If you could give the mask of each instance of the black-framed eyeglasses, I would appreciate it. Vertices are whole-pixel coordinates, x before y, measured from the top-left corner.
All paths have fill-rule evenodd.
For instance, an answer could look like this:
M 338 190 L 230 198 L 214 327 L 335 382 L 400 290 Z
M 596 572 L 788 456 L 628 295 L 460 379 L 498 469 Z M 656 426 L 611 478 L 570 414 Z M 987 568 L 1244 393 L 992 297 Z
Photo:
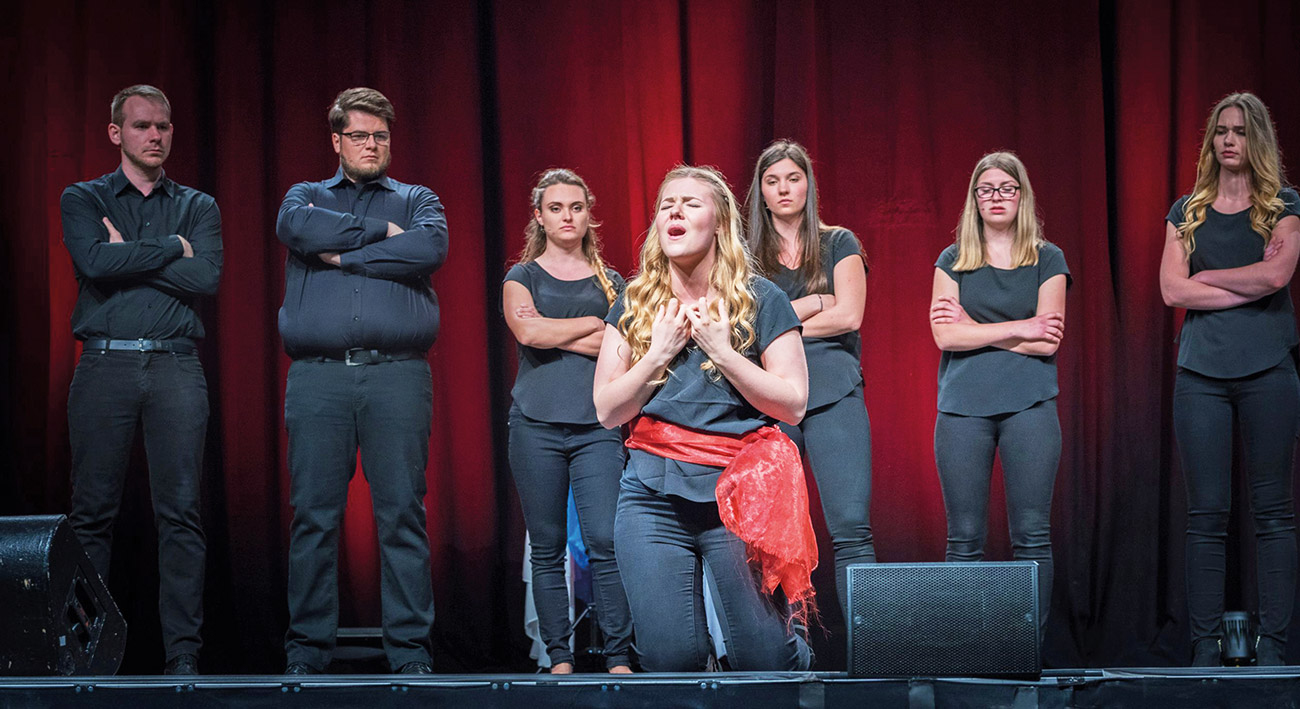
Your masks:
M 1013 199 L 1020 190 L 1020 185 L 1009 184 L 1005 184 L 995 188 L 991 186 L 983 185 L 975 188 L 974 193 L 977 198 L 981 200 L 986 200 L 991 198 L 995 192 L 1005 199 Z
M 385 131 L 369 132 L 361 131 L 355 131 L 351 132 L 339 132 L 338 135 L 348 138 L 352 145 L 359 147 L 365 145 L 372 136 L 377 145 L 388 145 L 391 139 L 391 131 Z

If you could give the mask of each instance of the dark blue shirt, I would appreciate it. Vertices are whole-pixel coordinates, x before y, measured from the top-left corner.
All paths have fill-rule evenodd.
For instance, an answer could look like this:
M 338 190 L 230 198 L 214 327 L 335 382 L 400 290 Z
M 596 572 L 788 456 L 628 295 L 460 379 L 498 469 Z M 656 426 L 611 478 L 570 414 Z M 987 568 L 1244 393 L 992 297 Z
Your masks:
M 439 329 L 439 309 L 429 276 L 445 261 L 448 245 L 447 225 L 439 198 L 426 187 L 402 183 L 387 177 L 358 185 L 344 176 L 341 168 L 330 180 L 298 183 L 289 189 L 278 214 L 277 238 L 288 247 L 284 303 L 279 314 L 279 329 L 287 353 L 293 357 L 336 354 L 351 348 L 391 350 L 426 350 L 433 344 Z M 342 266 L 336 267 L 321 261 L 320 253 L 339 252 Z M 389 221 L 406 230 L 386 239 Z
M 518 345 L 519 368 L 512 392 L 514 404 L 526 418 L 544 422 L 594 425 L 598 423 L 592 392 L 596 357 L 556 348 L 537 348 Z M 552 275 L 535 261 L 514 265 L 505 276 L 505 281 L 517 282 L 529 290 L 537 313 L 546 318 L 575 318 L 589 316 L 604 318 L 611 307 L 605 293 L 595 275 L 577 280 L 562 280 Z M 624 279 L 614 271 L 607 268 L 606 273 L 618 292 L 624 288 Z
M 1300 340 L 1297 333 L 1294 310 L 1288 285 L 1271 294 L 1241 305 L 1217 310 L 1188 310 L 1180 332 L 1178 365 L 1204 375 L 1219 378 L 1238 378 L 1272 368 L 1287 358 Z M 1250 227 L 1250 209 L 1231 214 L 1223 214 L 1207 206 L 1205 222 L 1194 232 L 1195 246 L 1189 260 L 1189 276 L 1201 271 L 1242 267 L 1262 261 L 1265 246 L 1264 239 Z M 1300 215 L 1300 196 L 1292 188 L 1285 188 L 1278 194 L 1285 206 L 1282 216 Z M 1175 202 L 1165 219 L 1176 226 L 1184 221 L 1184 207 L 1191 195 L 1185 195 Z
M 134 339 L 201 338 L 205 332 L 196 309 L 198 297 L 216 293 L 223 260 L 220 213 L 213 197 L 162 176 L 146 197 L 129 180 L 120 169 L 91 181 L 77 183 L 64 190 L 60 202 L 64 241 L 73 263 L 80 291 L 71 319 L 74 336 L 83 340 L 90 338 Z M 124 243 L 112 243 L 102 219 L 106 216 L 121 235 Z M 194 255 L 185 259 L 180 235 L 191 243 Z

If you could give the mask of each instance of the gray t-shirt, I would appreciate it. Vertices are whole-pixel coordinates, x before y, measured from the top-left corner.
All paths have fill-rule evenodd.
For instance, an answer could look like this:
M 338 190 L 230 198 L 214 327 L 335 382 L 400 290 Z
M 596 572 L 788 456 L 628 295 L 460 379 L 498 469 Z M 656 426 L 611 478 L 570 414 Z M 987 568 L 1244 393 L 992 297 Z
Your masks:
M 803 341 L 809 370 L 809 410 L 835 402 L 852 392 L 863 380 L 861 368 L 861 338 L 857 329 L 841 335 L 829 337 L 804 337 Z M 834 229 L 821 234 L 821 265 L 827 277 L 828 293 L 835 294 L 834 268 L 843 259 L 861 254 L 858 239 L 847 229 Z M 772 280 L 793 301 L 809 294 L 799 276 L 798 271 L 779 266 L 777 272 L 772 275 Z
M 515 404 L 526 418 L 551 423 L 580 424 L 597 424 L 592 388 L 596 358 L 557 348 L 542 349 L 518 345 L 519 368 L 512 392 Z M 547 272 L 536 261 L 513 265 L 503 280 L 518 282 L 530 291 L 536 311 L 542 316 L 550 318 L 604 317 L 609 311 L 609 304 L 596 276 L 570 281 L 558 279 Z M 625 282 L 618 273 L 607 269 L 606 273 L 618 291 L 622 290 Z
M 945 413 L 969 416 L 991 416 L 1022 411 L 1039 402 L 1054 398 L 1058 393 L 1056 357 L 1027 355 L 989 346 L 967 351 L 942 353 L 938 384 L 938 410 Z M 988 264 L 973 271 L 959 272 L 952 269 L 959 251 L 955 244 L 944 250 L 935 264 L 958 283 L 960 304 L 976 323 L 993 323 L 1027 319 L 1036 316 L 1039 287 L 1053 276 L 1064 274 L 1069 287 L 1071 279 L 1062 250 L 1046 242 L 1040 249 L 1037 265 L 1001 270 Z
M 659 387 L 640 412 L 687 428 L 708 432 L 742 435 L 775 422 L 755 408 L 737 392 L 730 382 L 715 371 L 705 372 L 699 368 L 708 358 L 692 340 L 670 365 L 667 381 Z M 722 468 L 681 462 L 652 455 L 639 450 L 630 450 L 623 481 L 636 490 L 635 482 L 660 494 L 673 495 L 697 502 L 713 501 L 717 478 Z M 757 304 L 755 327 L 756 340 L 744 354 L 749 360 L 760 363 L 760 356 L 775 339 L 787 331 L 800 329 L 801 325 L 784 293 L 767 279 L 755 277 L 751 285 Z M 625 308 L 624 298 L 619 298 L 606 316 L 606 322 L 617 327 Z
M 1282 361 L 1299 342 L 1289 285 L 1269 295 L 1248 303 L 1220 310 L 1188 310 L 1180 333 L 1178 365 L 1206 376 L 1221 378 L 1242 377 L 1272 368 Z M 1236 268 L 1263 261 L 1264 239 L 1250 227 L 1249 209 L 1232 214 L 1222 214 L 1209 207 L 1206 214 L 1206 220 L 1195 232 L 1195 247 L 1189 261 L 1189 276 L 1201 271 Z M 1283 216 L 1300 214 L 1300 197 L 1293 188 L 1285 188 L 1278 194 L 1286 206 Z M 1165 219 L 1176 226 L 1184 220 L 1184 206 L 1190 195 L 1185 195 L 1175 202 Z

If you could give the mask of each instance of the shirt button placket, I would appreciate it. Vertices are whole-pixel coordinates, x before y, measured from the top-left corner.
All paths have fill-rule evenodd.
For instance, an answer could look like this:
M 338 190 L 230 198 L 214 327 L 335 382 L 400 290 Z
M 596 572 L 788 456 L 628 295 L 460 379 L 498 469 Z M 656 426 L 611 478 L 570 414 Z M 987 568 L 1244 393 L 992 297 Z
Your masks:
M 365 199 L 368 187 L 363 185 L 357 191 L 356 201 L 354 204 L 353 213 L 363 218 L 368 217 L 369 205 Z M 361 328 L 360 321 L 360 317 L 362 302 L 362 294 L 359 286 L 354 286 L 352 298 L 353 305 L 352 312 L 353 315 L 352 320 L 354 325 L 358 330 Z

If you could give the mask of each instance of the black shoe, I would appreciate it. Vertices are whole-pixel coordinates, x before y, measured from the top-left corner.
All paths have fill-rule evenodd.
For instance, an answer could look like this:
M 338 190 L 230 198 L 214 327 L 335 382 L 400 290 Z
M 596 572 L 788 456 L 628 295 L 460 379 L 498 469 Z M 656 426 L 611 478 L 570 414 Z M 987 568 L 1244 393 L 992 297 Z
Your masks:
M 1262 637 L 1258 639 L 1256 647 L 1257 666 L 1261 667 L 1272 666 L 1282 666 L 1286 665 L 1285 658 L 1285 646 L 1272 638 Z
M 1196 641 L 1194 648 L 1191 666 L 1196 667 L 1219 667 L 1222 665 L 1221 660 L 1221 652 L 1220 641 L 1216 638 L 1206 638 Z
M 805 671 L 810 671 L 815 666 L 816 660 L 816 655 L 809 638 L 809 634 L 807 626 L 803 623 L 796 621 L 793 624 L 793 630 L 798 639 L 807 648 L 807 667 L 799 668 Z
M 314 675 L 321 674 L 321 670 L 314 667 L 304 662 L 296 661 L 288 664 L 283 675 Z
M 433 674 L 433 671 L 429 663 L 422 661 L 413 661 L 404 664 L 397 670 L 397 674 L 403 674 L 424 675 Z
M 196 655 L 188 653 L 184 653 L 173 658 L 166 663 L 164 670 L 164 675 L 183 676 L 190 676 L 199 674 L 197 666 L 198 659 Z

